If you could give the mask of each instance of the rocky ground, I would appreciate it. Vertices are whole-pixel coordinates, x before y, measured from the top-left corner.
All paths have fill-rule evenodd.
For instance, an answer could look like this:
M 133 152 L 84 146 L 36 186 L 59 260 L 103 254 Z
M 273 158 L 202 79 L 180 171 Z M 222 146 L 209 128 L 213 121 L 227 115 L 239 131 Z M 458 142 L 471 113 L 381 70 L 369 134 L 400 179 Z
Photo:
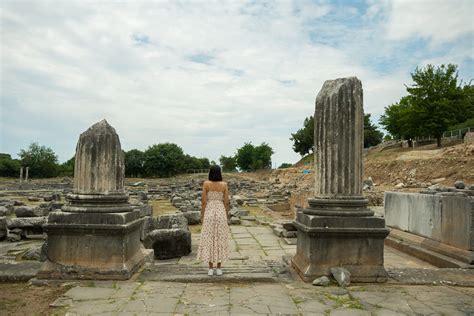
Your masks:
M 474 274 L 470 271 L 454 269 L 436 269 L 432 266 L 389 247 L 385 248 L 385 265 L 390 277 L 386 284 L 350 284 L 346 288 L 339 287 L 333 278 L 328 286 L 315 286 L 301 282 L 289 265 L 289 259 L 295 252 L 297 246 L 286 244 L 283 239 L 275 236 L 269 226 L 260 225 L 254 220 L 242 220 L 241 225 L 232 226 L 229 244 L 231 251 L 230 260 L 223 265 L 224 275 L 208 277 L 205 263 L 196 260 L 196 252 L 199 242 L 199 233 L 193 233 L 193 251 L 189 255 L 174 259 L 158 260 L 144 268 L 129 281 L 49 281 L 33 280 L 28 283 L 17 283 L 1 284 L 0 298 L 1 314 L 12 315 L 24 314 L 59 315 L 146 315 L 151 314 L 174 315 L 247 315 L 251 314 L 280 315 L 467 315 L 474 313 Z
M 315 171 L 310 160 L 306 159 L 293 168 L 252 173 L 224 174 L 232 195 L 231 240 L 232 258 L 226 266 L 225 275 L 220 278 L 209 279 L 202 264 L 195 260 L 200 230 L 199 215 L 201 186 L 207 175 L 203 174 L 181 176 L 169 179 L 126 179 L 126 187 L 133 203 L 154 217 L 166 214 L 180 214 L 186 218 L 192 235 L 192 252 L 178 259 L 157 261 L 128 282 L 24 283 L 34 276 L 45 255 L 45 244 L 41 226 L 49 212 L 59 209 L 65 201 L 64 196 L 72 190 L 72 178 L 34 180 L 20 186 L 16 179 L 0 179 L 0 241 L 0 280 L 17 282 L 0 284 L 0 315 L 33 314 L 85 314 L 89 313 L 136 314 L 156 312 L 186 314 L 210 313 L 225 314 L 271 313 L 302 314 L 356 314 L 366 315 L 429 314 L 464 315 L 474 313 L 474 274 L 469 270 L 436 269 L 431 265 L 386 246 L 385 265 L 390 274 L 389 285 L 353 285 L 341 291 L 335 284 L 321 288 L 301 283 L 289 267 L 288 259 L 295 251 L 296 235 L 290 222 L 294 217 L 296 207 L 307 205 L 307 199 L 314 194 Z M 383 216 L 383 193 L 388 190 L 411 191 L 426 191 L 433 194 L 446 191 L 462 194 L 471 194 L 474 177 L 474 147 L 461 144 L 439 149 L 426 146 L 416 150 L 404 149 L 370 150 L 365 159 L 365 193 L 378 216 Z

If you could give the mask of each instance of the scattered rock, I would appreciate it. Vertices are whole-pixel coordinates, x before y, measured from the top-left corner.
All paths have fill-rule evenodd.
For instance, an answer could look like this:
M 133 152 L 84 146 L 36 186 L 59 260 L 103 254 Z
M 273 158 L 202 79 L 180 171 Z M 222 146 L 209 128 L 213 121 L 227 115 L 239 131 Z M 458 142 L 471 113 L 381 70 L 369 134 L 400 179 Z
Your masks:
M 6 218 L 4 217 L 0 217 L 0 240 L 2 240 L 6 238 L 8 234 L 7 233 L 7 229 Z
M 40 260 L 41 255 L 41 251 L 42 245 L 28 249 L 23 255 L 22 258 L 24 260 Z
M 28 201 L 32 202 L 36 202 L 40 201 L 40 198 L 39 197 L 31 196 L 27 198 L 28 200 Z
M 28 234 L 34 235 L 43 233 L 43 226 L 46 222 L 46 217 L 25 217 L 21 218 L 7 218 L 7 226 L 11 234 L 12 230 L 19 229 L 23 235 L 30 235 Z
M 285 230 L 282 232 L 282 236 L 286 238 L 296 238 L 297 236 L 297 231 L 291 231 Z
M 432 184 L 437 184 L 442 182 L 446 180 L 447 179 L 443 177 L 441 178 L 437 178 L 430 181 Z
M 233 225 L 240 225 L 241 223 L 241 222 L 240 218 L 236 217 L 231 217 L 230 220 L 230 224 Z
M 195 225 L 200 223 L 201 221 L 201 213 L 198 211 L 193 211 L 189 212 L 186 212 L 182 213 L 185 218 L 187 219 L 188 223 L 188 225 Z
M 14 230 L 9 230 L 8 233 L 7 240 L 11 242 L 17 242 L 21 240 L 21 236 L 22 230 L 20 229 L 12 229 Z
M 336 267 L 334 268 L 330 268 L 330 271 L 332 275 L 336 280 L 341 287 L 347 287 L 350 283 L 350 272 L 344 268 L 340 267 Z
M 2 206 L 0 206 L 0 217 L 8 216 L 10 213 L 10 211 L 6 208 L 8 207 Z
M 232 208 L 230 212 L 232 216 L 237 217 L 247 216 L 249 215 L 249 211 L 244 209 L 236 208 Z
M 457 189 L 465 189 L 465 187 L 466 187 L 464 182 L 460 180 L 459 180 L 455 182 L 454 187 Z
M 404 187 L 405 186 L 403 182 L 401 182 L 396 185 L 395 186 L 396 189 L 399 189 Z
M 286 231 L 281 227 L 277 226 L 273 228 L 273 232 L 276 236 L 281 237 L 283 233 L 283 231 Z
M 374 186 L 374 183 L 371 177 L 367 178 L 369 179 L 363 181 L 363 188 L 364 192 L 366 190 L 372 190 Z
M 316 278 L 312 283 L 312 285 L 317 286 L 326 286 L 330 284 L 331 282 L 329 278 L 325 276 L 321 276 L 323 277 Z
M 189 230 L 176 228 L 174 229 L 157 229 L 147 234 L 143 242 L 146 249 L 154 249 L 154 254 L 156 259 L 168 259 L 175 258 L 187 255 L 191 252 L 191 235 Z
M 293 222 L 292 221 L 290 222 L 283 222 L 282 225 L 283 228 L 288 231 L 297 231 L 297 230 Z
M 233 198 L 239 206 L 242 206 L 244 202 L 243 198 L 241 196 L 237 195 L 236 195 L 234 196 L 233 197 Z
M 137 195 L 138 195 L 138 199 L 143 202 L 144 202 L 148 201 L 148 195 L 145 193 L 147 192 L 139 191 Z
M 17 207 L 15 210 L 15 215 L 20 218 L 31 217 L 39 217 L 44 216 L 44 212 L 41 208 L 33 206 L 20 206 L 22 207 Z

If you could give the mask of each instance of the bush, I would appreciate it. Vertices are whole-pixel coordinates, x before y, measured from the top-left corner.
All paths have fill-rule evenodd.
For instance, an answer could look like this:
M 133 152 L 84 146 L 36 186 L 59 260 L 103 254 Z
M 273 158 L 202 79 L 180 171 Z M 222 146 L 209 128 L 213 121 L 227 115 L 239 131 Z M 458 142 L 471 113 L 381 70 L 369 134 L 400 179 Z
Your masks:
M 19 170 L 21 167 L 20 161 L 15 159 L 11 159 L 11 155 L 3 153 L 0 153 L 0 176 L 5 177 L 15 177 L 19 176 Z

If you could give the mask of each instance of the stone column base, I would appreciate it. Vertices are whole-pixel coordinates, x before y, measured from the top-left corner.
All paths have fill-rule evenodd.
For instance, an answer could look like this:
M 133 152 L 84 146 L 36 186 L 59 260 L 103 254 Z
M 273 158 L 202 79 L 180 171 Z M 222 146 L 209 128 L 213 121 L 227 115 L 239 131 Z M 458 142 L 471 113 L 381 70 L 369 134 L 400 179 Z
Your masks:
M 143 221 L 139 216 L 139 210 L 125 213 L 79 213 L 53 212 L 49 214 L 48 222 L 44 227 L 48 235 L 47 261 L 43 265 L 37 275 L 38 278 L 47 279 L 70 279 L 127 280 L 145 263 L 146 253 L 140 241 L 141 228 Z
M 390 231 L 385 227 L 385 219 L 373 217 L 324 216 L 309 215 L 299 211 L 295 223 L 298 232 L 297 253 L 292 259 L 292 265 L 305 282 L 311 282 L 316 278 L 324 275 L 329 276 L 331 267 L 345 267 L 351 274 L 351 282 L 387 282 L 387 273 L 383 266 L 383 256 L 384 240 Z

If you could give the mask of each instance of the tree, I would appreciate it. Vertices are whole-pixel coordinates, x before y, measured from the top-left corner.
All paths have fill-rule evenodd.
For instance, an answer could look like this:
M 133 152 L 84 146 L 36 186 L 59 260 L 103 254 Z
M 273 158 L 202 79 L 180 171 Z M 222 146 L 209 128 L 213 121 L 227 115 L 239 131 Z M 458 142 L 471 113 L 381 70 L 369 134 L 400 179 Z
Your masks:
M 144 156 L 144 170 L 147 175 L 151 176 L 168 177 L 176 175 L 182 172 L 183 166 L 183 161 L 185 157 L 182 149 L 178 145 L 171 143 L 164 143 L 162 144 L 152 145 L 145 151 Z
M 254 149 L 254 153 L 252 165 L 252 169 L 255 170 L 266 169 L 271 168 L 271 157 L 274 152 L 273 151 L 271 147 L 266 143 L 262 143 L 261 145 L 255 147 Z
M 443 134 L 449 126 L 466 119 L 465 114 L 466 110 L 469 110 L 469 105 L 466 101 L 466 95 L 463 88 L 457 84 L 458 73 L 456 65 L 448 64 L 447 66 L 443 65 L 436 67 L 428 65 L 424 68 L 416 68 L 411 75 L 414 84 L 407 86 L 407 91 L 411 97 L 412 115 L 411 119 L 416 136 L 433 136 L 437 139 L 438 147 L 441 146 L 441 139 Z
M 124 154 L 125 171 L 125 175 L 128 177 L 139 177 L 144 175 L 144 173 L 145 153 L 137 149 L 132 149 Z
M 20 161 L 15 159 L 11 159 L 11 155 L 4 153 L 0 153 L 0 176 L 5 177 L 17 177 L 19 174 L 19 170 L 21 166 Z
M 210 167 L 210 163 L 208 158 L 199 158 L 201 165 L 201 169 L 209 169 Z
M 403 96 L 399 102 L 391 105 L 385 108 L 385 113 L 380 117 L 379 122 L 390 134 L 395 139 L 402 139 L 409 140 L 415 137 L 415 132 L 412 120 L 413 120 L 411 100 L 411 96 Z
M 283 163 L 277 168 L 280 169 L 289 168 L 293 166 L 291 163 Z
M 310 152 L 314 151 L 314 120 L 313 116 L 311 116 L 304 119 L 304 126 L 295 133 L 291 134 L 290 140 L 294 142 L 293 146 L 293 150 L 303 156 Z
M 29 176 L 34 177 L 52 177 L 57 176 L 59 171 L 58 160 L 57 156 L 52 149 L 48 147 L 42 146 L 35 142 L 34 142 L 25 150 L 21 150 L 19 154 L 20 159 L 22 167 L 29 167 Z
M 62 176 L 68 176 L 72 177 L 74 176 L 75 160 L 75 156 L 74 156 L 68 160 L 60 165 L 59 168 L 59 175 Z
M 237 149 L 236 160 L 238 166 L 241 170 L 246 171 L 251 171 L 253 162 L 255 147 L 249 142 L 250 143 L 245 143 L 241 148 Z
M 241 170 L 246 171 L 258 170 L 260 169 L 271 168 L 271 157 L 274 152 L 270 146 L 266 143 L 262 143 L 262 144 L 256 147 L 250 143 L 245 143 L 242 147 L 238 149 L 235 158 L 238 166 Z
M 374 146 L 382 142 L 383 136 L 383 132 L 379 131 L 377 127 L 371 123 L 370 118 L 371 114 L 369 113 L 364 115 L 364 148 L 368 148 L 369 147 Z
M 226 156 L 222 155 L 219 160 L 223 171 L 226 172 L 235 172 L 237 169 L 237 164 L 236 157 L 234 156 Z
M 198 170 L 202 169 L 202 165 L 200 159 L 190 155 L 186 154 L 183 161 L 182 172 L 187 172 L 191 170 Z

